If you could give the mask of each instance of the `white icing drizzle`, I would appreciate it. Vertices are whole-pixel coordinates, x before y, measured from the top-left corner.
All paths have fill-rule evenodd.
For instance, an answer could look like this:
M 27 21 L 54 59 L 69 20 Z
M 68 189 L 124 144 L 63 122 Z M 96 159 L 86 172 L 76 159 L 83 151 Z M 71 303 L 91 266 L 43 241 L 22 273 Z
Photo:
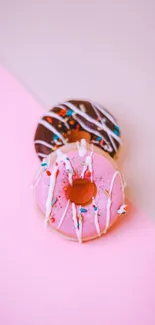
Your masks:
M 127 205 L 122 205 L 117 211 L 118 214 L 125 214 L 126 212 Z
M 111 130 L 105 125 L 102 124 L 91 117 L 82 111 L 81 111 L 73 104 L 69 102 L 64 102 L 63 104 L 70 108 L 72 110 L 79 115 L 80 115 L 90 122 L 94 124 L 100 128 L 101 129 L 102 129 L 107 133 L 111 135 L 112 135 L 112 137 L 116 139 L 120 144 L 121 142 L 120 136 L 119 138 L 112 130 Z
M 72 203 L 72 216 L 76 232 L 77 236 L 79 242 L 82 242 L 81 233 L 81 229 L 78 229 L 77 220 L 77 216 L 75 203 Z
M 111 148 L 110 144 L 103 144 L 100 146 L 106 150 L 106 151 L 111 152 L 113 151 L 112 146 Z M 95 143 L 98 144 L 98 141 L 94 140 L 92 140 L 92 143 L 95 144 Z
M 70 199 L 69 201 L 68 199 L 67 204 L 65 208 L 64 212 L 61 218 L 57 227 L 59 229 L 61 226 L 63 222 L 65 217 L 68 210 L 69 205 L 70 203 Z
M 52 153 L 50 154 L 46 157 L 46 160 L 49 167 L 51 163 Z
M 84 175 L 86 171 L 88 166 L 87 167 L 87 163 L 86 160 L 81 174 L 81 177 L 83 180 L 84 176 Z
M 48 155 L 38 152 L 37 153 L 37 154 L 39 157 L 46 158 L 47 156 Z
M 82 111 L 85 112 L 86 112 L 86 109 L 84 104 L 80 104 L 79 106 Z
M 93 181 L 93 177 L 92 162 L 93 148 L 92 146 L 92 150 L 90 154 L 90 155 L 85 158 L 85 161 L 81 175 L 82 180 L 84 177 L 84 175 L 87 169 L 88 169 L 88 170 L 91 174 L 91 182 Z
M 103 118 L 101 116 L 100 111 L 103 112 L 100 110 L 99 112 L 98 109 L 99 105 L 98 107 L 94 107 L 96 106 L 92 104 L 92 106 L 96 114 L 100 120 L 103 126 L 104 124 L 105 126 L 105 120 L 103 120 Z M 108 134 L 108 136 L 112 144 L 115 151 L 117 152 L 117 148 L 113 140 L 113 137 L 112 136 Z M 108 152 L 109 150 L 108 149 L 110 148 L 106 147 L 105 148 L 105 144 L 104 147 Z
M 45 127 L 56 135 L 62 140 L 64 144 L 66 144 L 66 140 L 65 139 L 62 135 L 62 134 L 57 131 L 58 130 L 54 128 L 51 124 L 44 120 L 40 120 L 39 124 L 43 125 Z
M 66 119 L 64 119 L 56 113 L 55 113 L 51 111 L 47 112 L 44 116 L 45 117 L 49 117 L 47 116 L 53 117 L 58 120 L 62 122 L 64 125 L 65 123 L 65 126 L 69 129 L 70 128 L 68 124 L 65 120 Z
M 107 202 L 107 208 L 106 219 L 106 223 L 104 232 L 105 234 L 108 228 L 109 228 L 110 220 L 110 212 L 112 201 L 111 196 L 113 188 L 114 183 L 117 176 L 118 175 L 120 175 L 121 178 L 120 172 L 119 171 L 115 171 L 115 172 L 112 178 L 110 186 L 109 194 Z
M 65 167 L 68 173 L 68 176 L 70 185 L 72 185 L 72 179 L 74 172 L 71 165 L 70 161 L 66 154 L 64 153 L 60 150 L 57 151 L 58 158 L 57 160 L 58 162 L 63 161 L 65 163 Z
M 93 150 L 88 158 L 87 162 L 88 164 L 88 169 L 91 174 L 91 183 L 93 180 L 93 175 L 92 164 L 92 160 Z
M 68 176 L 69 184 L 72 185 L 72 179 L 74 172 L 71 165 L 70 161 L 66 154 L 64 153 L 60 150 L 58 150 L 57 153 L 58 159 L 57 157 L 57 162 L 60 162 L 61 161 L 65 163 L 65 167 L 68 173 Z M 63 222 L 69 207 L 70 201 L 69 199 L 68 201 L 63 214 L 61 218 L 57 227 L 58 228 L 60 228 Z M 76 212 L 76 207 L 75 210 L 74 212 Z M 73 210 L 73 207 L 72 208 Z M 74 224 L 75 226 L 75 223 Z M 76 232 L 77 234 L 77 231 Z
M 65 106 L 60 104 L 60 105 L 55 106 L 55 107 L 63 109 L 67 109 L 66 108 Z
M 57 162 L 63 161 L 65 163 L 65 167 L 68 173 L 68 177 L 70 185 L 72 185 L 72 180 L 73 174 L 74 172 L 69 159 L 65 153 L 64 153 L 60 150 L 57 151 L 58 159 L 57 157 Z M 80 217 L 77 221 L 77 218 L 76 207 L 74 203 L 72 203 L 72 216 L 74 224 L 75 229 L 77 236 L 79 242 L 82 242 L 82 221 Z M 68 201 L 63 214 L 61 218 L 57 227 L 59 229 L 61 226 L 64 220 L 69 207 L 70 201 L 69 199 Z M 84 145 L 85 146 L 84 142 L 82 142 Z M 80 207 L 79 210 L 80 212 Z
M 91 104 L 97 116 L 101 122 L 102 124 L 102 118 L 100 113 L 96 107 L 95 108 L 95 104 L 94 106 L 92 102 Z
M 92 106 L 96 107 L 99 111 L 103 114 L 115 125 L 117 125 L 117 124 L 113 117 L 102 107 L 101 107 L 97 104 L 96 103 L 92 103 Z
M 111 152 L 113 151 L 112 146 L 111 148 L 110 144 L 106 145 L 108 144 L 103 144 L 101 147 L 105 149 L 106 151 Z
M 77 142 L 77 147 L 79 154 L 80 157 L 84 157 L 86 155 L 87 151 L 87 144 L 85 139 L 81 139 L 81 141 L 79 142 Z
M 49 218 L 51 211 L 51 202 L 53 198 L 54 189 L 55 185 L 56 177 L 58 169 L 58 165 L 55 165 L 52 171 L 50 178 L 50 184 L 48 192 L 48 196 L 46 202 L 46 210 L 45 221 L 45 225 L 47 225 L 49 220 Z
M 36 144 L 40 144 L 45 146 L 53 150 L 54 150 L 54 147 L 48 143 L 42 140 L 35 140 L 34 143 Z
M 93 196 L 92 203 L 96 208 L 96 211 L 94 208 L 94 221 L 97 233 L 98 233 L 98 236 L 101 236 L 100 228 L 99 224 L 98 215 L 98 208 L 95 202 L 95 200 Z
M 75 115 L 74 114 L 74 119 L 86 130 L 91 133 L 97 135 L 95 136 L 102 138 L 108 145 L 108 142 L 103 135 L 99 132 L 90 128 L 86 125 Z M 98 141 L 95 142 L 98 144 Z
M 117 152 L 117 148 L 113 139 L 111 135 L 108 135 L 110 139 L 112 144 L 115 151 Z

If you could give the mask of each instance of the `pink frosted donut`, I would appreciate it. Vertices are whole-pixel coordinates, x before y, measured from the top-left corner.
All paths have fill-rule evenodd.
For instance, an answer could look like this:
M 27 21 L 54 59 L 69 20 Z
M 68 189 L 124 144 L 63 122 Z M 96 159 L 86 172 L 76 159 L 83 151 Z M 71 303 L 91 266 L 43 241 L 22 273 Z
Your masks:
M 84 139 L 80 142 L 68 144 L 50 155 L 43 161 L 35 179 L 35 185 L 34 183 L 36 201 L 45 216 L 45 224 L 55 229 L 69 238 L 80 242 L 89 240 L 100 236 L 106 232 L 116 220 L 119 214 L 124 214 L 126 206 L 124 204 L 124 188 L 121 175 L 112 159 L 100 149 L 87 144 Z

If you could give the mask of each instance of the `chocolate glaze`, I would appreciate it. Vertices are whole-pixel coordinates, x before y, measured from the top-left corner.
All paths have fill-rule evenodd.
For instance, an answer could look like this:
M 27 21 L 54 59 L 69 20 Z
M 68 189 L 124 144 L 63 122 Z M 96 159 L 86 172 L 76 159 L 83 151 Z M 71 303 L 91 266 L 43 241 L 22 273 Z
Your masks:
M 120 145 L 120 130 L 114 117 L 104 108 L 97 104 L 92 103 L 87 101 L 79 100 L 71 100 L 56 106 L 47 112 L 42 118 L 39 123 L 36 130 L 34 139 L 35 147 L 38 157 L 42 160 L 44 156 L 49 154 L 66 143 L 71 142 L 77 138 L 82 136 L 82 131 L 84 131 L 86 138 L 92 143 L 108 153 L 113 157 L 115 156 Z M 70 135 L 72 132 L 72 138 Z

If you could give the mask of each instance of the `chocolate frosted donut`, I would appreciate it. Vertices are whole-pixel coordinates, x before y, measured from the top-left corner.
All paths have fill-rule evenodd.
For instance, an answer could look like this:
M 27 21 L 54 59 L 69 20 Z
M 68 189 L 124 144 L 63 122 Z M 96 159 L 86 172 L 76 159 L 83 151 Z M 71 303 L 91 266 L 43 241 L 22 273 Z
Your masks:
M 115 119 L 106 109 L 95 103 L 79 100 L 72 100 L 65 102 L 58 105 L 53 108 L 44 115 L 40 121 L 37 127 L 34 139 L 35 149 L 39 158 L 42 160 L 44 158 L 53 151 L 65 144 L 78 141 L 81 139 L 85 138 L 88 142 L 92 143 L 110 154 L 111 158 L 115 156 L 119 148 L 121 140 L 120 137 L 120 129 Z

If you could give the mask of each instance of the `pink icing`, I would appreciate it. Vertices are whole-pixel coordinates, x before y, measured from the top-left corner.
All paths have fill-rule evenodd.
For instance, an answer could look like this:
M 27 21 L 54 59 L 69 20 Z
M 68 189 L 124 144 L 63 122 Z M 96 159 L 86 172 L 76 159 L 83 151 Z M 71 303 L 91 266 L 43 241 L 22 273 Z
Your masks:
M 97 193 L 95 199 L 96 206 L 98 207 L 98 220 L 101 234 L 106 229 L 106 217 L 107 213 L 108 197 L 105 192 L 105 190 L 109 191 L 112 180 L 116 172 L 116 169 L 110 160 L 98 153 L 94 152 L 92 157 L 93 179 L 97 187 Z M 57 228 L 62 216 L 68 201 L 64 187 L 68 187 L 69 183 L 68 176 L 64 163 L 61 161 L 59 164 L 59 174 L 57 175 L 54 189 L 53 198 L 57 199 L 56 203 L 52 206 L 51 211 L 54 221 L 51 227 Z M 112 201 L 110 209 L 110 220 L 109 227 L 117 218 L 117 211 L 123 203 L 124 199 L 124 190 L 119 173 L 115 178 L 111 193 L 111 199 Z M 95 214 L 92 203 L 84 207 L 88 211 L 82 214 L 83 218 L 82 227 L 82 236 L 84 240 L 98 236 L 95 224 Z M 37 203 L 44 214 L 46 213 L 46 203 L 48 195 L 50 180 L 50 178 L 45 171 L 44 171 L 38 184 L 35 189 Z M 85 157 L 80 157 L 77 149 L 67 153 L 67 157 L 68 157 L 75 174 L 74 173 L 73 179 L 80 178 L 82 171 L 84 162 L 87 155 L 91 155 L 89 149 Z M 73 219 L 72 205 L 70 203 L 66 214 L 59 230 L 66 235 L 75 239 L 77 239 L 77 235 Z M 48 169 L 52 174 L 53 166 L 51 165 Z M 76 205 L 77 216 L 80 206 Z

